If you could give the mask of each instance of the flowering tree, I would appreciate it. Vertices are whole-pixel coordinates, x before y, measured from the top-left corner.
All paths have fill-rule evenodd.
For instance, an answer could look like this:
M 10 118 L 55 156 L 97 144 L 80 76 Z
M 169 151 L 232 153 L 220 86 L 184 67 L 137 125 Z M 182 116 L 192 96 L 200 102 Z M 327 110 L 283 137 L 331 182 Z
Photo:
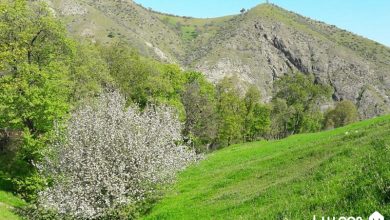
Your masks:
M 52 210 L 60 214 L 80 218 L 97 218 L 103 215 L 110 209 L 123 205 L 143 200 L 145 195 L 153 192 L 155 186 L 172 181 L 176 172 L 181 170 L 197 159 L 195 153 L 183 146 L 178 145 L 181 140 L 181 125 L 176 116 L 170 108 L 162 106 L 155 106 L 149 107 L 142 111 L 135 107 L 125 108 L 125 101 L 118 92 L 102 94 L 95 105 L 87 105 L 77 110 L 69 121 L 66 130 L 60 139 L 49 148 L 51 156 L 38 166 L 42 173 L 55 178 L 52 186 L 40 193 L 38 202 L 41 207 L 47 210 Z

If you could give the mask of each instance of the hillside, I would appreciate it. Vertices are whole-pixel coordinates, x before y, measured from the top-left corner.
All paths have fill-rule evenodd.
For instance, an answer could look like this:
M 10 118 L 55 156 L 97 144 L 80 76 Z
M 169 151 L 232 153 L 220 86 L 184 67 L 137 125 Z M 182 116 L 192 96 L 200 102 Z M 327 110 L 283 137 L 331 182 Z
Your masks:
M 388 103 L 387 48 L 338 29 L 300 16 L 270 4 L 263 4 L 239 15 L 207 19 L 180 17 L 155 12 L 127 0 L 6 0 L 0 3 L 0 219 L 283 219 L 300 219 L 314 215 L 360 215 L 366 217 L 376 209 L 390 218 L 390 116 L 373 116 L 387 113 Z
M 359 108 L 360 114 L 364 119 L 390 112 L 390 48 L 336 27 L 309 19 L 270 4 L 262 4 L 248 11 L 244 14 L 219 18 L 203 19 L 173 16 L 159 13 L 146 9 L 130 0 L 124 1 L 102 0 L 48 0 L 49 4 L 67 24 L 70 32 L 77 36 L 82 36 L 92 40 L 104 43 L 118 39 L 127 41 L 144 55 L 154 57 L 166 62 L 176 63 L 187 69 L 195 69 L 204 73 L 210 81 L 216 82 L 227 76 L 238 76 L 242 89 L 252 83 L 262 91 L 264 101 L 269 101 L 272 97 L 273 83 L 281 76 L 298 70 L 307 74 L 314 74 L 317 82 L 329 84 L 334 88 L 333 100 L 337 101 L 346 99 L 353 100 Z
M 279 141 L 249 143 L 230 147 L 207 156 L 205 160 L 181 173 L 177 184 L 168 194 L 166 198 L 159 202 L 146 219 L 303 219 L 312 219 L 312 215 L 321 216 L 361 216 L 365 219 L 376 210 L 382 212 L 385 216 L 390 217 L 390 193 L 389 189 L 390 175 L 389 165 L 390 147 L 390 115 L 358 123 L 338 129 L 319 133 L 298 135 Z

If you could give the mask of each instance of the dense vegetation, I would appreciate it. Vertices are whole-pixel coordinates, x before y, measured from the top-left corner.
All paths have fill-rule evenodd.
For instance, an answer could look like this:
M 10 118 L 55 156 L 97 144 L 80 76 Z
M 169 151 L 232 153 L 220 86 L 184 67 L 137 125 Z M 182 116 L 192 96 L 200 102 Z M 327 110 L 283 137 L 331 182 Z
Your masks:
M 0 164 L 0 190 L 13 192 L 30 204 L 23 212 L 31 218 L 116 218 L 137 217 L 147 212 L 166 186 L 174 179 L 176 173 L 199 158 L 195 153 L 207 153 L 233 144 L 266 139 L 280 139 L 294 134 L 318 131 L 342 126 L 358 120 L 356 108 L 350 101 L 341 102 L 324 114 L 319 107 L 331 99 L 330 87 L 317 82 L 311 74 L 293 73 L 281 77 L 276 83 L 274 97 L 270 103 L 263 103 L 258 88 L 249 85 L 245 90 L 236 85 L 237 78 L 225 78 L 215 85 L 207 81 L 202 73 L 182 70 L 178 65 L 163 63 L 141 56 L 125 42 L 120 40 L 105 44 L 75 40 L 69 37 L 64 27 L 53 15 L 44 3 L 19 0 L 0 1 Z M 23 206 L 22 202 L 9 203 L 14 206 Z

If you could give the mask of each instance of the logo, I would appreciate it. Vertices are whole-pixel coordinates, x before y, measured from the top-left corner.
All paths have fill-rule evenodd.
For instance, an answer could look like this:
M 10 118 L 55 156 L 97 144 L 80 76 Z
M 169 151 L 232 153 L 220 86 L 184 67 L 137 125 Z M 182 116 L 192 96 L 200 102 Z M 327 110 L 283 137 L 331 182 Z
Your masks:
M 369 220 L 384 220 L 384 216 L 382 216 L 379 212 L 375 211 L 369 218 Z
M 351 217 L 353 216 L 347 217 L 324 217 L 324 215 L 321 219 L 320 217 L 318 218 L 315 216 L 313 216 L 313 220 L 363 220 L 363 218 L 361 217 Z M 383 216 L 377 211 L 375 211 L 369 218 L 368 220 L 384 220 L 384 216 Z
M 363 220 L 363 218 L 361 217 L 352 217 L 354 216 L 346 217 L 325 217 L 319 218 L 317 219 L 315 215 L 313 218 L 313 220 Z

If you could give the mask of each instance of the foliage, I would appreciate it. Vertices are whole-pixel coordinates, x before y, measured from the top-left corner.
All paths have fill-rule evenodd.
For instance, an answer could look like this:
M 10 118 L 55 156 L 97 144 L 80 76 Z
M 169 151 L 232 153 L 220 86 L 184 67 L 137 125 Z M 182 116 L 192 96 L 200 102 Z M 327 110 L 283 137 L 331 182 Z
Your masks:
M 2 72 L 4 76 L 0 77 L 0 112 L 0 127 L 25 131 L 25 137 L 30 135 L 35 138 L 49 131 L 53 125 L 53 120 L 59 118 L 63 117 L 68 109 L 67 101 L 69 90 L 67 85 L 68 81 L 67 75 L 69 58 L 71 55 L 71 46 L 65 37 L 65 32 L 54 20 L 44 6 L 36 5 L 31 9 L 27 8 L 26 3 L 18 0 L 12 3 L 4 4 L 0 4 L 1 18 L 1 27 L 0 37 L 2 44 L 0 51 Z
M 52 210 L 64 216 L 71 216 L 79 218 L 96 218 L 102 216 L 111 209 L 144 200 L 145 196 L 153 192 L 159 185 L 170 182 L 174 177 L 176 172 L 181 170 L 196 159 L 195 153 L 180 145 L 181 137 L 181 125 L 174 113 L 170 108 L 162 106 L 153 106 L 147 107 L 141 112 L 135 107 L 125 108 L 125 100 L 116 92 L 102 94 L 95 106 L 87 105 L 80 108 L 72 115 L 63 136 L 58 136 L 58 141 L 49 147 L 51 157 L 47 157 L 44 163 L 40 163 L 40 171 L 45 175 L 54 179 L 52 185 L 40 194 L 38 205 L 46 210 Z
M 261 97 L 260 93 L 256 87 L 252 86 L 248 88 L 248 89 L 245 95 L 244 99 L 246 111 L 245 114 L 244 129 L 244 133 L 245 141 L 252 141 L 259 140 L 259 138 L 266 136 L 269 130 L 270 122 L 270 116 L 271 110 L 266 106 L 261 104 L 260 101 Z
M 101 48 L 101 54 L 108 66 L 109 72 L 114 79 L 117 85 L 127 100 L 132 101 L 139 104 L 140 107 L 145 107 L 149 103 L 151 94 L 150 87 L 148 80 L 151 76 L 152 72 L 151 66 L 146 63 L 135 51 L 122 42 L 116 42 L 108 46 Z
M 109 71 L 111 75 L 122 92 L 129 101 L 136 103 L 142 108 L 143 108 L 149 104 L 155 104 L 159 103 L 168 104 L 176 107 L 183 118 L 184 118 L 184 111 L 182 103 L 180 101 L 180 92 L 182 91 L 185 80 L 184 75 L 176 65 L 164 64 L 144 58 L 123 42 L 114 42 L 113 44 L 102 48 L 102 55 L 108 65 Z
M 354 103 L 348 100 L 345 100 L 338 103 L 337 104 L 335 108 L 327 112 L 326 114 L 324 124 L 325 122 L 325 128 L 335 128 L 347 125 L 348 124 L 358 121 L 359 117 L 359 115 L 356 107 Z
M 72 102 L 86 101 L 86 99 L 90 99 L 95 97 L 102 92 L 103 92 L 103 88 L 109 88 L 113 87 L 114 81 L 109 71 L 108 65 L 102 57 L 96 45 L 86 42 L 82 42 L 76 45 L 76 50 L 74 58 L 72 61 L 72 68 L 70 76 L 72 83 L 72 90 L 71 92 Z
M 242 141 L 243 135 L 243 128 L 244 122 L 245 106 L 243 101 L 240 97 L 238 89 L 235 86 L 234 81 L 237 79 L 231 78 L 225 78 L 218 83 L 216 88 L 217 102 L 218 126 L 218 141 L 224 146 L 228 146 L 235 143 Z
M 201 73 L 193 72 L 186 73 L 187 82 L 184 87 L 181 97 L 185 109 L 186 117 L 183 134 L 194 142 L 193 144 L 199 152 L 207 151 L 210 145 L 214 142 L 217 135 L 217 122 L 215 94 L 214 86 L 210 83 L 206 81 L 205 77 Z
M 239 90 L 234 83 L 238 79 L 234 78 L 225 78 L 214 87 L 209 83 L 205 81 L 204 77 L 199 73 L 188 72 L 187 75 L 187 83 L 182 94 L 182 99 L 186 112 L 186 120 L 184 134 L 196 142 L 199 151 L 210 150 L 220 148 L 244 141 L 249 141 L 258 140 L 265 137 L 269 130 L 270 122 L 270 108 L 261 104 L 261 99 L 259 91 L 253 86 L 250 86 L 244 97 L 241 96 Z
M 286 75 L 275 83 L 276 91 L 272 102 L 273 102 L 274 109 L 272 114 L 273 122 L 273 130 L 272 132 L 274 137 L 285 137 L 285 136 L 297 133 L 319 131 L 322 126 L 322 116 L 319 107 L 320 104 L 330 99 L 331 93 L 329 86 L 323 85 L 315 82 L 312 76 L 307 76 L 301 73 L 297 73 L 293 75 Z
M 74 50 L 73 44 L 66 37 L 65 29 L 54 19 L 47 7 L 38 1 L 30 4 L 22 0 L 2 1 L 0 5 L 0 114 L 0 129 L 5 131 L 7 138 L 21 139 L 22 143 L 18 152 L 18 165 L 25 166 L 23 169 L 31 170 L 31 175 L 18 176 L 13 180 L 17 191 L 28 199 L 34 198 L 32 194 L 39 188 L 42 181 L 34 175 L 33 162 L 42 159 L 42 150 L 49 139 L 54 123 L 63 119 L 69 110 L 70 84 L 69 73 Z

